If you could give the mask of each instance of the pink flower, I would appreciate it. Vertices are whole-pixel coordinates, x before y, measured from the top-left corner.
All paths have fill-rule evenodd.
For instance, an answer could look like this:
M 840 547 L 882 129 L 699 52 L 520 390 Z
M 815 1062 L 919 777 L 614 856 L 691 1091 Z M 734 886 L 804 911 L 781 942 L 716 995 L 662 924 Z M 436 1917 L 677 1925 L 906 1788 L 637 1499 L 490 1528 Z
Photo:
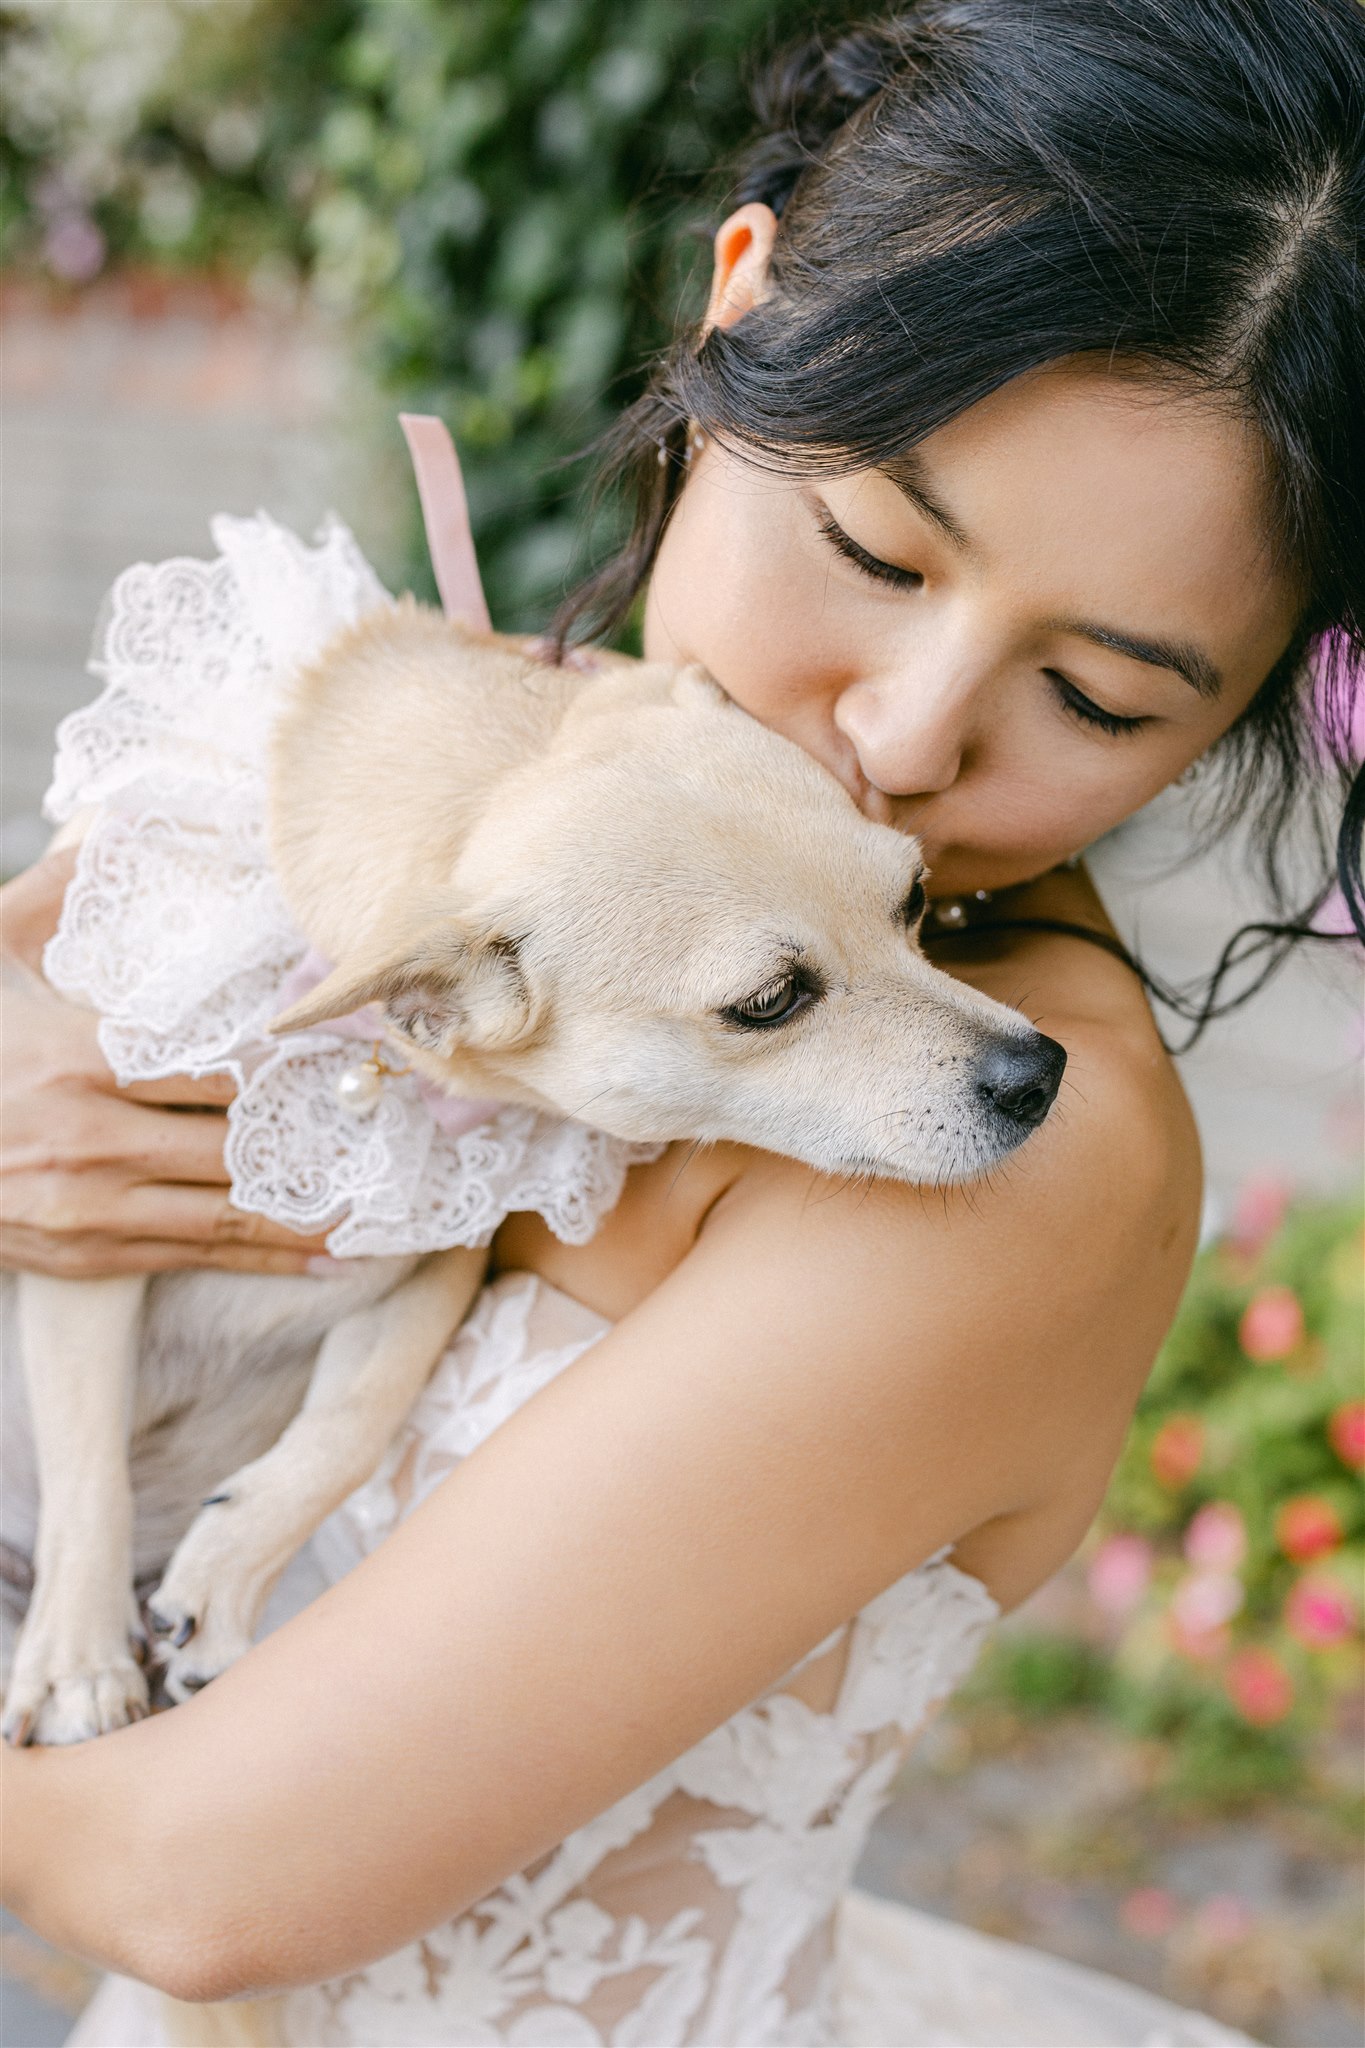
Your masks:
M 1302 1342 L 1305 1330 L 1303 1310 L 1297 1295 L 1288 1286 L 1276 1285 L 1261 1289 L 1253 1297 L 1242 1317 L 1239 1328 L 1239 1341 L 1244 1354 L 1258 1363 L 1272 1362 L 1289 1356 Z
M 1088 1590 L 1095 1604 L 1106 1613 L 1121 1616 L 1129 1613 L 1141 1603 L 1150 1582 L 1153 1562 L 1153 1547 L 1145 1538 L 1131 1533 L 1118 1533 L 1106 1538 L 1090 1562 L 1087 1575 Z
M 1281 1661 L 1272 1651 L 1256 1646 L 1248 1646 L 1238 1651 L 1230 1660 L 1224 1675 L 1228 1696 L 1242 1717 L 1253 1726 L 1269 1727 L 1283 1720 L 1293 1707 L 1294 1691 L 1292 1679 Z
M 1200 1508 L 1186 1528 L 1182 1545 L 1185 1557 L 1193 1566 L 1216 1571 L 1236 1571 L 1245 1560 L 1247 1549 L 1247 1532 L 1242 1514 L 1231 1502 L 1215 1501 Z
M 1318 1650 L 1331 1648 L 1349 1638 L 1355 1628 L 1356 1616 L 1354 1604 L 1345 1588 L 1335 1580 L 1323 1574 L 1301 1577 L 1290 1591 L 1284 1610 L 1285 1625 L 1293 1636 L 1306 1648 Z
M 1198 1470 L 1204 1454 L 1205 1436 L 1204 1426 L 1196 1415 L 1181 1414 L 1172 1416 L 1163 1423 L 1152 1443 L 1150 1455 L 1151 1469 L 1159 1484 L 1174 1490 L 1186 1485 Z
M 1332 1447 L 1345 1464 L 1356 1470 L 1365 1469 L 1365 1400 L 1344 1404 L 1335 1411 L 1329 1421 L 1328 1434 Z
M 1185 1633 L 1196 1636 L 1206 1634 L 1218 1629 L 1231 1620 L 1243 1605 L 1245 1596 L 1241 1581 L 1227 1572 L 1197 1571 L 1185 1575 L 1177 1585 L 1171 1600 L 1171 1612 Z
M 1341 1543 L 1343 1532 L 1339 1519 L 1330 1504 L 1317 1495 L 1305 1494 L 1286 1500 L 1277 1511 L 1275 1519 L 1275 1535 L 1282 1551 L 1294 1562 L 1305 1563 L 1334 1550 Z
M 1144 1940 L 1158 1940 L 1171 1932 L 1178 1918 L 1177 1903 L 1168 1891 L 1159 1887 L 1149 1886 L 1136 1889 L 1123 1898 L 1119 1910 L 1120 1920 L 1126 1931 Z
M 1280 1227 L 1289 1204 L 1289 1189 L 1286 1183 L 1274 1177 L 1260 1177 L 1245 1182 L 1238 1199 L 1228 1234 L 1233 1247 L 1246 1258 L 1255 1258 Z

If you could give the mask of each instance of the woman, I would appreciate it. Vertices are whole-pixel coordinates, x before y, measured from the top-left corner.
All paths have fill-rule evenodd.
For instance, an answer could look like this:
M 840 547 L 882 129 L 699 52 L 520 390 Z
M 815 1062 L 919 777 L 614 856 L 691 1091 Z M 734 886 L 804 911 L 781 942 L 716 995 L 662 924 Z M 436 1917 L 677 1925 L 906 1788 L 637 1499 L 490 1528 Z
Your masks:
M 792 1164 L 727 1148 L 640 1167 L 592 1242 L 569 1250 L 527 1216 L 501 1230 L 494 1279 L 383 1472 L 332 1529 L 326 1560 L 367 1558 L 187 1707 L 76 1749 L 10 1757 L 7 1880 L 14 1907 L 50 1938 L 186 2001 L 285 1994 L 199 2015 L 131 1990 L 97 2002 L 78 2039 L 547 2043 L 1228 2040 L 1211 2022 L 844 1894 L 868 1825 L 917 1726 L 966 1669 L 986 1627 L 1059 1568 L 1090 1521 L 1187 1271 L 1199 1216 L 1199 1154 L 1187 1110 L 1134 974 L 1106 947 L 1104 914 L 1074 856 L 1212 751 L 1267 825 L 1273 880 L 1299 798 L 1328 788 L 1362 624 L 1364 42 L 1352 0 L 933 0 L 786 67 L 716 243 L 711 305 L 620 429 L 640 512 L 629 546 L 560 621 L 619 619 L 647 578 L 646 653 L 703 662 L 743 707 L 809 749 L 877 817 L 920 836 L 930 861 L 944 964 L 1034 1016 L 1069 1052 L 1065 1105 L 993 1186 L 942 1193 L 825 1186 Z M 210 1262 L 297 1271 L 318 1248 L 223 1213 L 213 1124 L 110 1095 L 83 1021 L 32 987 L 11 1144 L 9 1258 L 48 1270 L 89 1273 Z M 35 959 L 61 880 L 39 868 L 15 894 L 12 952 Z M 1342 885 L 1359 914 L 1359 783 L 1343 824 Z

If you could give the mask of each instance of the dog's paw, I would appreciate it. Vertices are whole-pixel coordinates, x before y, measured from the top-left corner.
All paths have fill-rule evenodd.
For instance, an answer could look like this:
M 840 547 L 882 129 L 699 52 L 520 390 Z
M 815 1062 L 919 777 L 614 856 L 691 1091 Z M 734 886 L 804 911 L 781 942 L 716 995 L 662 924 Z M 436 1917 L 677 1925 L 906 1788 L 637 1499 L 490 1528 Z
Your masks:
M 146 1717 L 149 1711 L 149 1688 L 142 1667 L 148 1650 L 135 1600 L 112 1584 L 97 1597 L 85 1586 L 80 1598 L 40 1584 L 19 1636 L 0 1723 L 0 1733 L 12 1746 L 67 1744 L 86 1740 Z
M 111 1659 L 106 1665 L 63 1674 L 44 1669 L 37 1660 L 16 1668 L 6 1695 L 3 1720 L 0 1724 L 5 1740 L 15 1746 L 68 1744 L 86 1740 L 144 1718 L 149 1711 L 147 1678 L 131 1655 Z
M 181 1703 L 212 1680 L 250 1647 L 256 1619 L 268 1589 L 238 1552 L 239 1539 L 231 1537 L 228 1518 L 220 1518 L 201 1514 L 181 1543 L 147 1609 L 162 1684 L 169 1699 Z

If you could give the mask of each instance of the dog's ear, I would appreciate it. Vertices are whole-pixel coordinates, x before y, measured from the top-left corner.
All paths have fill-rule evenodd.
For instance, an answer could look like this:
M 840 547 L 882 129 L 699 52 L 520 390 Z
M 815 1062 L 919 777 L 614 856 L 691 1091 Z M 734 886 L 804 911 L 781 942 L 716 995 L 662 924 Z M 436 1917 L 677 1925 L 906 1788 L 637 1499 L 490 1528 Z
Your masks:
M 301 1030 L 377 1005 L 390 1023 L 413 1043 L 447 1057 L 462 1049 L 482 1051 L 511 1047 L 528 1033 L 532 1022 L 532 1002 L 515 941 L 501 935 L 475 934 L 451 919 L 422 933 L 403 950 L 362 968 L 343 964 L 269 1025 L 272 1035 Z

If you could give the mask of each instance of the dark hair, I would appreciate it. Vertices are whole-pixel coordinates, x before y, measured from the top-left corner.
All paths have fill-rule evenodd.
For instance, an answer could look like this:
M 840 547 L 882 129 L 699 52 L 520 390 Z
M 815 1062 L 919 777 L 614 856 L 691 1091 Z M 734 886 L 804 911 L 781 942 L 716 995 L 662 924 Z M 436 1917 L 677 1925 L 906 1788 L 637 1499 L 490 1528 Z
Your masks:
M 831 475 L 888 461 L 1021 373 L 1073 356 L 1099 357 L 1235 404 L 1263 437 L 1275 545 L 1303 594 L 1295 638 L 1223 742 L 1208 837 L 1250 811 L 1279 921 L 1239 933 L 1202 1000 L 1160 990 L 1199 1022 L 1216 1011 L 1229 968 L 1254 962 L 1251 992 L 1309 926 L 1338 878 L 1356 933 L 1365 940 L 1365 779 L 1350 770 L 1353 696 L 1365 683 L 1365 18 L 1355 0 L 925 0 L 832 40 L 810 38 L 772 62 L 755 95 L 761 132 L 739 159 L 729 202 L 766 201 L 780 217 L 767 297 L 733 327 L 683 332 L 603 446 L 605 484 L 624 491 L 634 518 L 622 549 L 564 602 L 554 624 L 559 641 L 619 626 L 648 575 L 681 480 L 689 420 L 753 462 L 790 472 Z M 1314 880 L 1306 885 L 1291 824 L 1305 823 Z M 1345 803 L 1332 861 L 1331 784 Z

